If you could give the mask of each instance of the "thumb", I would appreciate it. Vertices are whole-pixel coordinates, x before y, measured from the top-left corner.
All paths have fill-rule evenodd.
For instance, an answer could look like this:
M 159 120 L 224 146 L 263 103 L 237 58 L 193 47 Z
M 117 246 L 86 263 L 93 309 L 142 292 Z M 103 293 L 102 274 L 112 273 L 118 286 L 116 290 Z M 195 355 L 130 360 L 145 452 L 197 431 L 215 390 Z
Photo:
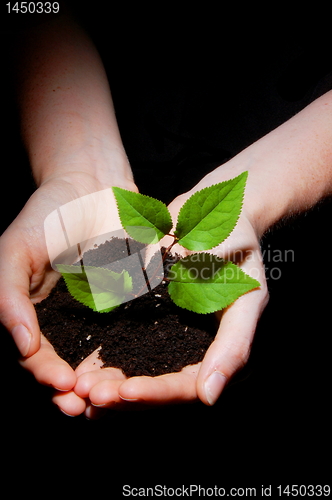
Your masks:
M 8 255 L 10 250 L 4 250 L 3 245 L 0 248 L 0 321 L 11 334 L 19 351 L 22 356 L 30 356 L 36 352 L 40 346 L 40 331 L 37 316 L 29 295 L 30 277 L 31 272 L 26 261 L 25 265 L 15 254 Z

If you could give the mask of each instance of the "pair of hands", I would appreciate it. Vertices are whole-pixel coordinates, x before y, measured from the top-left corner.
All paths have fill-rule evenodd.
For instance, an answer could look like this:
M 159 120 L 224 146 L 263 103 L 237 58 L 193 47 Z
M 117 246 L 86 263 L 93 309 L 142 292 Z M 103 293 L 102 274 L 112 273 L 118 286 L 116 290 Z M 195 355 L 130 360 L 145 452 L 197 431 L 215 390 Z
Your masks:
M 89 418 L 97 418 L 105 408 L 127 409 L 143 405 L 147 406 L 199 400 L 208 405 L 214 404 L 228 381 L 247 362 L 257 322 L 267 302 L 267 290 L 258 236 L 245 203 L 240 219 L 231 236 L 213 252 L 226 259 L 233 260 L 247 273 L 260 281 L 261 287 L 243 296 L 217 316 L 220 322 L 216 337 L 200 364 L 185 367 L 181 372 L 168 374 L 157 377 L 135 377 L 127 379 L 120 370 L 113 368 L 100 369 L 101 362 L 96 351 L 87 358 L 74 370 L 56 354 L 52 346 L 40 333 L 33 304 L 45 298 L 55 284 L 59 276 L 50 266 L 49 257 L 45 243 L 44 220 L 56 208 L 82 196 L 104 189 L 95 179 L 85 174 L 76 173 L 71 177 L 52 178 L 40 186 L 26 204 L 22 211 L 0 238 L 0 320 L 12 334 L 22 356 L 20 363 L 35 376 L 37 381 L 55 388 L 53 400 L 65 414 L 74 416 L 84 413 Z M 212 173 L 205 177 L 189 192 L 178 197 L 168 206 L 175 222 L 179 211 L 186 199 L 197 190 L 230 177 L 223 178 L 219 168 L 218 174 Z M 185 249 L 175 246 L 173 250 L 184 255 Z

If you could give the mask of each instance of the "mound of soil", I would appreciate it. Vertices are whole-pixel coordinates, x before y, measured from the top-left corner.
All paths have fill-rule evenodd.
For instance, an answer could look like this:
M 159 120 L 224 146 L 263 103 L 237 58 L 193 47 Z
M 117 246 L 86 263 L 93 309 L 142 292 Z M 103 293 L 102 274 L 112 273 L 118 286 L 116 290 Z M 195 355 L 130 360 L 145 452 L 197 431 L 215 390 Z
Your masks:
M 103 367 L 119 367 L 127 377 L 142 375 L 155 376 L 167 373 L 180 371 L 185 366 L 197 363 L 202 360 L 207 349 L 213 340 L 216 333 L 216 326 L 214 315 L 199 315 L 178 307 L 171 300 L 167 291 L 167 281 L 163 280 L 159 285 L 148 293 L 123 304 L 107 314 L 96 312 L 73 299 L 68 291 L 64 281 L 62 277 L 47 298 L 35 306 L 42 334 L 52 343 L 59 356 L 66 360 L 73 368 L 77 367 L 84 358 L 100 347 L 99 356 L 103 363 Z M 125 241 L 115 238 L 84 254 L 84 264 L 102 267 L 101 263 L 119 261 L 127 255 L 128 246 Z M 167 269 L 178 258 L 167 254 L 164 263 L 164 272 L 166 277 Z

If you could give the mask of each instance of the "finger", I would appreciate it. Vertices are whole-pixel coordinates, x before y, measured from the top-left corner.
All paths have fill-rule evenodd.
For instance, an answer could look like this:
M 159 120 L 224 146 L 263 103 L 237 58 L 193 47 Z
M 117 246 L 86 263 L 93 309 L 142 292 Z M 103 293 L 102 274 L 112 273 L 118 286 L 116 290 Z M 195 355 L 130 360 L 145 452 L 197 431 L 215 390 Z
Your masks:
M 129 378 L 119 386 L 119 392 L 120 397 L 127 401 L 138 402 L 155 405 L 171 404 L 189 402 L 197 400 L 196 383 L 196 379 L 199 368 L 199 365 L 191 365 L 186 367 L 180 372 L 167 374 L 156 377 L 149 377 L 145 376 Z
M 105 368 L 101 368 L 103 363 L 98 356 L 99 349 L 97 349 L 80 364 L 76 369 L 77 381 L 73 391 L 80 397 L 89 400 L 91 404 L 87 408 L 85 412 L 86 416 L 91 419 L 99 418 L 100 414 L 95 411 L 99 408 L 104 409 L 108 408 L 119 409 L 127 405 L 119 396 L 119 387 L 126 378 L 122 371 L 118 369 L 110 367 Z
M 104 369 L 96 370 L 84 373 L 78 377 L 77 382 L 74 389 L 77 394 L 81 397 L 86 398 L 91 398 L 91 392 L 94 387 L 95 386 L 105 381 L 111 384 L 115 384 L 117 388 L 125 379 L 125 377 L 120 370 L 113 368 L 106 368 Z M 98 401 L 94 401 L 94 404 L 103 404 L 107 402 L 107 396 L 98 396 L 98 391 L 93 391 L 97 396 Z M 111 400 L 114 395 L 111 394 Z
M 74 391 L 62 392 L 57 391 L 53 397 L 52 400 L 53 403 L 58 406 L 61 411 L 68 416 L 74 417 L 80 415 L 85 412 L 87 406 L 85 400 L 79 397 Z
M 114 368 L 101 368 L 103 363 L 99 358 L 99 348 L 81 362 L 75 371 L 77 377 L 77 381 L 73 391 L 83 399 L 89 400 L 91 404 L 88 405 L 85 411 L 86 418 L 93 419 L 101 417 L 98 409 L 115 408 L 115 407 L 124 406 L 123 400 L 119 397 L 118 388 L 126 377 L 121 370 Z
M 0 245 L 0 320 L 11 334 L 22 356 L 30 356 L 38 350 L 40 343 L 40 332 L 37 318 L 35 310 L 29 295 L 30 277 L 29 260 L 27 256 L 22 261 L 22 256 L 19 252 L 19 244 L 13 247 L 5 245 L 6 240 L 3 235 Z
M 58 356 L 51 345 L 44 336 L 41 336 L 41 342 L 40 349 L 33 355 L 20 361 L 21 366 L 31 372 L 39 383 L 53 387 L 62 391 L 67 391 L 74 388 L 77 378 L 75 372 L 63 359 Z
M 82 361 L 75 371 L 77 377 L 77 381 L 74 389 L 77 395 L 83 398 L 88 398 L 91 390 L 96 384 L 98 384 L 104 380 L 118 380 L 122 381 L 126 378 L 121 370 L 114 368 L 100 368 L 103 366 L 103 362 L 99 357 L 99 349 L 97 349 Z
M 78 378 L 87 373 L 94 372 L 101 373 L 101 367 L 103 366 L 103 362 L 99 357 L 99 353 L 100 347 L 99 347 L 83 360 L 76 369 L 75 371 L 77 378 Z
M 104 379 L 100 381 L 92 387 L 89 393 L 89 399 L 94 406 L 100 408 L 119 409 L 123 409 L 128 406 L 128 402 L 122 400 L 119 394 L 119 389 L 124 380 L 114 379 Z
M 249 357 L 252 343 L 258 320 L 267 301 L 267 297 L 263 290 L 255 290 L 241 297 L 234 303 L 226 309 L 222 316 L 221 322 L 215 340 L 210 346 L 203 360 L 197 380 L 197 392 L 200 399 L 207 405 L 213 405 L 217 400 L 226 385 L 235 373 L 241 369 L 246 363 Z
M 102 370 L 87 372 L 79 376 L 76 383 L 74 389 L 77 394 L 78 395 L 83 398 L 89 398 L 92 388 L 104 381 L 114 383 L 112 382 L 117 382 L 122 383 L 124 379 L 124 376 L 122 376 L 120 371 L 114 368 L 107 368 Z M 106 402 L 104 397 L 102 402 L 101 400 L 100 403 Z M 97 401 L 96 404 L 100 404 Z
M 135 410 L 135 411 L 149 408 L 149 405 L 139 401 L 127 401 L 120 397 L 119 390 L 123 382 L 122 380 L 111 379 L 109 380 L 105 379 L 93 386 L 89 394 L 89 399 L 93 408 L 96 410 L 108 410 L 108 409 L 125 411 Z M 99 418 L 99 413 L 96 414 Z M 90 418 L 88 413 L 88 418 Z

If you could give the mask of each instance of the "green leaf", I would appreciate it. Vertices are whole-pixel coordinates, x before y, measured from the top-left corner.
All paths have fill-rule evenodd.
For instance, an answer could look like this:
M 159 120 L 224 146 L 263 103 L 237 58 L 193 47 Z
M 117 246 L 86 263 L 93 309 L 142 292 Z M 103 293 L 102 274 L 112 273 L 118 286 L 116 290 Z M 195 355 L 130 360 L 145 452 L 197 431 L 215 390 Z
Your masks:
M 170 268 L 168 278 L 170 281 L 168 288 L 169 293 L 173 301 L 179 306 L 197 313 L 210 313 L 218 311 L 226 307 L 235 301 L 240 296 L 260 286 L 259 282 L 246 274 L 239 267 L 232 263 L 219 258 L 215 255 L 206 253 L 194 254 L 180 260 Z
M 234 228 L 241 213 L 244 191 L 248 172 L 244 172 L 237 177 L 203 189 L 193 194 L 183 205 L 179 213 L 175 234 L 178 239 L 178 243 L 189 250 L 197 251 L 208 250 L 218 245 L 228 237 Z
M 124 270 L 120 273 L 116 273 L 107 269 L 90 266 L 86 266 L 79 268 L 73 265 L 58 265 L 56 266 L 61 273 L 66 283 L 68 290 L 75 299 L 94 310 L 100 312 L 109 312 L 122 303 L 126 301 L 126 296 L 132 289 L 132 279 L 127 271 Z M 77 271 L 81 268 L 81 272 Z
M 119 212 L 119 216 L 123 227 L 130 236 L 137 241 L 146 244 L 155 243 L 168 234 L 172 227 L 172 221 L 171 216 L 165 204 L 151 197 L 116 187 L 112 187 L 116 199 Z

